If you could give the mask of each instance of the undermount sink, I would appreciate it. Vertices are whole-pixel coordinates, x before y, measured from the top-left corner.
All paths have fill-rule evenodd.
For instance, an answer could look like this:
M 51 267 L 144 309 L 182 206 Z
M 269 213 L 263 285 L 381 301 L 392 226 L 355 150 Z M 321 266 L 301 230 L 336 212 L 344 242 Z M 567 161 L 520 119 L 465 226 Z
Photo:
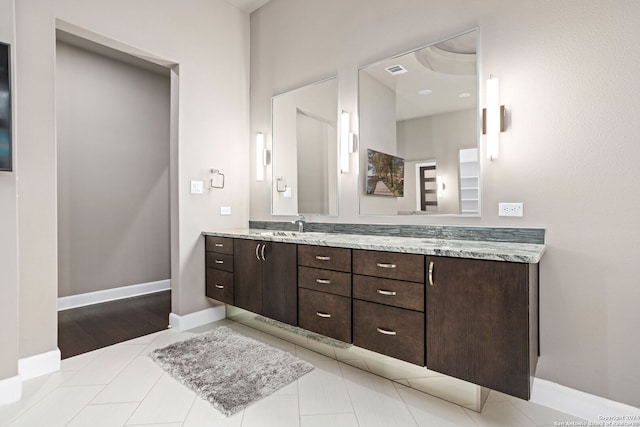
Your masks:
M 307 232 L 283 231 L 275 230 L 257 231 L 258 230 L 250 232 L 252 235 L 269 237 L 306 237 L 310 238 L 317 237 L 324 237 L 328 235 L 328 233 L 318 232 Z
M 302 233 L 286 231 L 258 231 L 256 232 L 252 232 L 252 234 L 263 236 L 267 236 L 286 237 L 295 237 Z

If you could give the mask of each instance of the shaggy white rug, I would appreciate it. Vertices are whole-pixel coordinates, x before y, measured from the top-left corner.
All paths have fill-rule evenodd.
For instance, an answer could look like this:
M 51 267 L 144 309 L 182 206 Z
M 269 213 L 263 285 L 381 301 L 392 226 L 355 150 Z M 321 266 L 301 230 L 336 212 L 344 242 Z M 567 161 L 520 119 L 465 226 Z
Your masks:
M 251 403 L 268 395 L 314 369 L 313 365 L 291 354 L 240 334 L 227 327 L 223 326 L 184 341 L 175 343 L 163 348 L 155 350 L 148 355 L 173 377 L 191 389 L 225 415 L 229 416 L 241 410 Z

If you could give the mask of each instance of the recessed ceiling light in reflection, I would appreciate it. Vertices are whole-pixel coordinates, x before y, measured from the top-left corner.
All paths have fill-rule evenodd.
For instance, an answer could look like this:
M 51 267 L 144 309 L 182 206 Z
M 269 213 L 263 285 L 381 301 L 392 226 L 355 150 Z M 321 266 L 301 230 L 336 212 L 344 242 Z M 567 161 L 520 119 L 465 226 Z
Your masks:
M 459 98 L 467 98 L 471 96 L 472 95 L 468 92 L 463 92 L 458 94 Z
M 418 91 L 418 94 L 423 95 L 428 95 L 432 93 L 432 90 L 430 89 L 423 89 Z

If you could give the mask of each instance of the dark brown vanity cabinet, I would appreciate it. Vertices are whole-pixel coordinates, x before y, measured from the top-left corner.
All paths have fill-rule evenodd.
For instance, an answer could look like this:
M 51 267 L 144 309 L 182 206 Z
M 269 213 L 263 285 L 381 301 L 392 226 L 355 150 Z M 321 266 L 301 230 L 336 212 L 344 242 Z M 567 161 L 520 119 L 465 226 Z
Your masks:
M 421 366 L 425 366 L 425 315 L 424 311 L 425 259 L 424 255 L 394 253 L 362 250 L 353 250 L 353 343 L 358 346 L 416 364 Z
M 299 327 L 346 342 L 351 342 L 352 321 L 351 298 L 352 279 L 351 274 L 351 249 L 304 245 L 298 245 L 298 261 Z
M 528 400 L 538 355 L 538 265 L 507 262 L 441 257 L 427 257 L 426 336 L 426 368 Z
M 229 238 L 210 236 L 206 236 L 205 240 L 206 290 L 206 296 L 219 301 L 230 304 L 234 304 L 234 277 L 233 270 L 234 265 L 233 252 L 233 239 Z
M 297 308 L 298 304 L 297 291 L 297 244 L 239 239 L 234 239 L 234 260 L 236 268 L 234 274 L 234 305 L 239 307 L 291 325 L 297 325 Z

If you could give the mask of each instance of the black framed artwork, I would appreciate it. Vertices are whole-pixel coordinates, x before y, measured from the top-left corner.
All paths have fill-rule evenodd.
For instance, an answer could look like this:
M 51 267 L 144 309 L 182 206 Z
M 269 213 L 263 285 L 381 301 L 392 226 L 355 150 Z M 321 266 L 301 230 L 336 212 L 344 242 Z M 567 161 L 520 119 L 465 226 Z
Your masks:
M 12 147 L 11 126 L 12 122 L 11 117 L 11 96 L 10 73 L 10 46 L 0 42 L 0 171 L 12 171 Z

